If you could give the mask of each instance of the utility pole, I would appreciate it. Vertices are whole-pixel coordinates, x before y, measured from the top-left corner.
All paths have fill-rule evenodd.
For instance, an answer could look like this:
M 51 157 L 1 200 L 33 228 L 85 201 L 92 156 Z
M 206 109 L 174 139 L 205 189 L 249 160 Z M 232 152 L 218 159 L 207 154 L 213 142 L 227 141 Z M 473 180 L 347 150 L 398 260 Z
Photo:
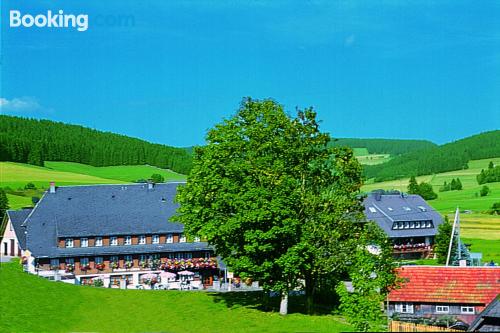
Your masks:
M 453 240 L 455 236 L 455 231 L 458 224 L 458 229 L 459 227 L 459 208 L 457 207 L 453 224 L 448 251 L 446 263 L 446 266 L 449 266 L 450 257 L 451 255 L 451 251 L 453 243 Z M 458 243 L 459 247 L 458 251 L 458 256 L 459 260 L 461 257 L 460 242 L 460 238 L 458 235 Z

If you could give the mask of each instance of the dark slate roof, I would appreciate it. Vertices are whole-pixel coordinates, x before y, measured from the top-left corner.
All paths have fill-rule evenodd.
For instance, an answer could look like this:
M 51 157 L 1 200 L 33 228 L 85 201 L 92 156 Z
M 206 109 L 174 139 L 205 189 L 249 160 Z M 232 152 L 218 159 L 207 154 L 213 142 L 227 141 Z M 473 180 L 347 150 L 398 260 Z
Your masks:
M 182 224 L 169 222 L 170 217 L 174 215 L 178 205 L 174 203 L 174 199 L 178 183 L 155 184 L 154 189 L 148 189 L 148 184 L 116 185 L 68 186 L 58 187 L 54 193 L 46 192 L 28 217 L 24 223 L 28 230 L 27 241 L 27 248 L 36 256 L 52 256 L 58 254 L 57 237 L 79 237 L 113 235 L 126 235 L 172 233 L 182 232 L 184 228 Z
M 440 215 L 431 207 L 427 203 L 424 199 L 417 195 L 397 194 L 381 194 L 377 197 L 377 193 L 371 193 L 364 199 L 365 214 L 368 219 L 376 222 L 391 238 L 406 237 L 433 236 L 437 234 L 437 228 L 443 221 Z M 392 230 L 393 222 L 402 221 L 421 221 L 423 220 L 432 220 L 434 228 L 412 229 L 402 229 Z
M 13 227 L 21 249 L 26 250 L 26 228 L 22 225 L 32 210 L 33 209 L 23 209 L 18 211 L 11 210 L 7 211 L 8 217 Z
M 496 332 L 500 331 L 500 295 L 496 295 L 498 296 L 481 312 L 471 324 L 468 330 L 470 331 L 491 332 Z

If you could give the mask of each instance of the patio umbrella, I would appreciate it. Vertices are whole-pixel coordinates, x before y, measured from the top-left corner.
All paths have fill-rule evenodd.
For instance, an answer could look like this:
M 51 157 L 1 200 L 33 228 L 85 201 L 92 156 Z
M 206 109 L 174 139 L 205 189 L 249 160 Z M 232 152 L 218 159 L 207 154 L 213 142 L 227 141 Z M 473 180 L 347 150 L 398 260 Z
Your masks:
M 190 271 L 185 270 L 178 273 L 180 275 L 194 275 L 194 273 Z
M 157 274 L 149 273 L 142 275 L 141 278 L 146 279 L 152 279 L 157 278 Z
M 167 272 L 163 272 L 159 274 L 162 279 L 173 279 L 177 276 L 176 275 L 175 273 Z

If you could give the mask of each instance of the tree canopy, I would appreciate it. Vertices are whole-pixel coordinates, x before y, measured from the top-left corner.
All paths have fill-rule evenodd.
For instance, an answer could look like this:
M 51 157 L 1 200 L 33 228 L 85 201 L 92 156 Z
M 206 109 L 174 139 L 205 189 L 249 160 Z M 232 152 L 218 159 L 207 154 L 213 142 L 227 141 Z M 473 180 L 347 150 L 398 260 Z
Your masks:
M 265 290 L 272 290 L 282 294 L 282 312 L 286 313 L 287 292 L 297 287 L 305 289 L 310 301 L 322 278 L 339 279 L 346 270 L 346 264 L 359 245 L 359 235 L 363 232 L 365 225 L 359 190 L 361 186 L 361 168 L 350 148 L 328 148 L 329 135 L 320 132 L 315 112 L 311 109 L 299 111 L 294 119 L 286 114 L 281 106 L 271 100 L 257 101 L 249 98 L 244 99 L 236 115 L 215 126 L 207 134 L 207 145 L 195 149 L 193 166 L 186 185 L 178 189 L 177 200 L 180 204 L 176 220 L 183 223 L 188 234 L 205 238 L 211 243 L 233 271 L 243 277 L 249 276 L 259 281 Z

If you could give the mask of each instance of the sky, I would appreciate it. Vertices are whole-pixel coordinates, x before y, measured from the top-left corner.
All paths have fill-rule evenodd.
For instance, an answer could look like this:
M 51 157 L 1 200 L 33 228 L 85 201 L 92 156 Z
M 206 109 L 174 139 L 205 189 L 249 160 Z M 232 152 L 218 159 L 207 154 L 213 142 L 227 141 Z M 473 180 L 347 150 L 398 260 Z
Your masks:
M 1 52 L 0 109 L 2 114 L 49 119 L 137 137 L 153 142 L 177 146 L 203 145 L 208 128 L 235 114 L 243 97 L 248 96 L 258 99 L 271 98 L 282 104 L 291 116 L 297 108 L 315 107 L 322 129 L 335 137 L 426 139 L 441 144 L 481 132 L 500 128 L 500 2 L 496 1 L 249 1 L 128 1 L 93 0 L 79 1 L 25 1 L 1 0 Z M 85 32 L 72 28 L 9 27 L 10 10 L 33 15 L 62 11 L 66 14 L 88 14 L 88 28 Z

